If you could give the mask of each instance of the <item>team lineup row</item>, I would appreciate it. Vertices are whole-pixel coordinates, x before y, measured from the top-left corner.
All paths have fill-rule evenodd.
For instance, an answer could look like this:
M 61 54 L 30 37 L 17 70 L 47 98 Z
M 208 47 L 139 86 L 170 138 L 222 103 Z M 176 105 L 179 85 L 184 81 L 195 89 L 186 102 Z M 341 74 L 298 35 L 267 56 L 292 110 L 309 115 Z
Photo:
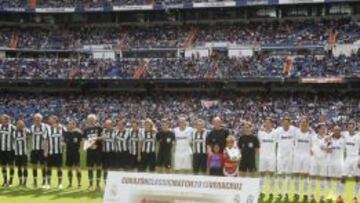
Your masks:
M 299 195 L 303 194 L 306 200 L 309 194 L 314 201 L 316 195 L 309 191 L 316 191 L 316 182 L 320 182 L 320 201 L 324 200 L 326 190 L 331 190 L 332 181 L 336 181 L 336 193 L 341 201 L 344 190 L 346 177 L 360 177 L 359 160 L 360 134 L 355 131 L 356 123 L 351 121 L 344 131 L 338 126 L 334 126 L 329 130 L 325 123 L 320 123 L 316 129 L 309 128 L 309 118 L 301 117 L 298 128 L 293 125 L 289 116 L 284 116 L 280 126 L 274 128 L 271 118 L 266 118 L 256 137 L 250 123 L 244 123 L 242 136 L 236 141 L 234 136 L 230 134 L 228 130 L 222 128 L 222 120 L 216 116 L 213 120 L 213 130 L 205 129 L 205 124 L 202 119 L 197 120 L 193 128 L 188 126 L 185 117 L 179 118 L 178 127 L 171 129 L 166 119 L 161 120 L 161 127 L 157 131 L 151 119 L 146 119 L 142 127 L 137 120 L 131 120 L 131 124 L 127 127 L 125 119 L 119 119 L 115 128 L 111 120 L 105 120 L 103 127 L 98 124 L 96 115 L 91 114 L 87 118 L 86 128 L 82 131 L 76 126 L 76 121 L 70 120 L 67 126 L 61 125 L 57 116 L 50 116 L 47 124 L 43 123 L 41 114 L 35 114 L 33 118 L 33 124 L 28 130 L 22 120 L 18 120 L 15 126 L 11 124 L 9 116 L 5 115 L 1 116 L 0 133 L 0 162 L 5 186 L 11 185 L 14 174 L 14 165 L 18 167 L 18 173 L 20 184 L 25 185 L 28 174 L 28 141 L 31 143 L 30 157 L 35 187 L 37 187 L 37 177 L 38 169 L 42 169 L 43 187 L 49 188 L 52 168 L 57 168 L 58 184 L 62 188 L 62 159 L 65 152 L 66 166 L 70 167 L 68 174 L 70 186 L 72 185 L 73 169 L 75 170 L 79 186 L 81 181 L 80 160 L 80 144 L 84 140 L 84 148 L 87 152 L 87 160 L 89 187 L 93 187 L 93 181 L 96 180 L 96 188 L 100 188 L 100 181 L 102 177 L 106 180 L 107 170 L 118 169 L 148 171 L 155 171 L 158 165 L 158 172 L 170 172 L 170 169 L 185 172 L 193 169 L 194 173 L 207 173 L 215 175 L 237 176 L 239 169 L 242 176 L 256 171 L 256 157 L 259 156 L 259 171 L 261 175 L 261 190 L 265 189 L 265 179 L 269 180 L 272 195 L 277 181 L 278 191 L 282 191 L 287 199 L 292 177 L 295 190 L 294 198 L 299 199 Z M 356 201 L 360 186 L 356 178 L 354 201 Z M 300 185 L 303 181 L 303 187 L 301 192 Z M 7 168 L 9 168 L 9 178 Z

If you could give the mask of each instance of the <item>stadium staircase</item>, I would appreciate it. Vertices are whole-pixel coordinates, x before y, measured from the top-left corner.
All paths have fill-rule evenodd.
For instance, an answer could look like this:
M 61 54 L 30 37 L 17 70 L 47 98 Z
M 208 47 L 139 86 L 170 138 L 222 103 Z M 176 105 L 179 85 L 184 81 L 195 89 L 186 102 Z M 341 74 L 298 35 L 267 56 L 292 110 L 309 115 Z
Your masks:
M 19 35 L 18 32 L 13 32 L 12 35 L 10 43 L 10 48 L 16 49 L 18 44 L 19 39 Z
M 148 61 L 144 60 L 143 59 L 139 67 L 135 70 L 134 75 L 134 79 L 141 79 L 145 76 L 146 70 L 148 66 Z
M 216 76 L 216 74 L 218 66 L 220 59 L 220 58 L 217 54 L 213 54 L 215 55 L 211 56 L 210 70 L 209 71 L 207 79 L 214 79 Z
M 190 33 L 186 39 L 184 44 L 184 48 L 192 48 L 193 45 L 197 38 L 198 33 L 198 29 L 192 28 L 190 32 Z
M 123 36 L 121 38 L 118 43 L 118 49 L 122 51 L 127 49 L 128 47 L 128 32 L 125 32 Z

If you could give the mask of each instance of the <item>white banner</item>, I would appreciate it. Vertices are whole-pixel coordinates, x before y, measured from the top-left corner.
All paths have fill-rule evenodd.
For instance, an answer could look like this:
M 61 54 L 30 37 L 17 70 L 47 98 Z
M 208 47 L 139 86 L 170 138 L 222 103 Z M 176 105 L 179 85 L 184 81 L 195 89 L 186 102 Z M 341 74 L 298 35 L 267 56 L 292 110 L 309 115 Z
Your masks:
M 104 203 L 150 203 L 154 202 L 169 203 L 249 203 L 256 203 L 259 195 L 259 178 L 223 177 L 168 174 L 135 173 L 125 172 L 109 172 L 104 197 Z
M 232 1 L 228 2 L 205 2 L 197 3 L 193 3 L 193 7 L 195 8 L 199 8 L 216 7 L 232 7 L 236 6 L 236 2 L 235 1 Z
M 39 13 L 62 13 L 71 12 L 75 12 L 75 8 L 64 8 L 58 7 L 60 8 L 36 8 L 36 10 L 35 11 Z
M 153 9 L 153 5 L 131 5 L 127 6 L 113 6 L 113 11 L 121 11 L 136 10 L 151 10 Z
M 326 0 L 279 0 L 279 4 L 294 4 L 309 3 L 322 3 Z

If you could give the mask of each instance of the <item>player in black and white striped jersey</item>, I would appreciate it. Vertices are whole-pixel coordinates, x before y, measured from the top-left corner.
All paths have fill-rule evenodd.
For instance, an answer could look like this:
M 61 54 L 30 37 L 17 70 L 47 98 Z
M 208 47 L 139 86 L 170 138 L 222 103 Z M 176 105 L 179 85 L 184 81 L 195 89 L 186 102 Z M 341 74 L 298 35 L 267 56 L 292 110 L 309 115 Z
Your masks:
M 127 129 L 126 128 L 126 122 L 124 119 L 120 119 L 116 128 L 114 132 L 115 136 L 114 135 L 115 143 L 115 157 L 116 161 L 115 164 L 115 168 L 121 170 L 126 169 L 129 165 L 129 159 L 128 142 L 128 138 L 129 134 Z
M 143 131 L 140 129 L 138 121 L 134 119 L 131 123 L 131 128 L 129 131 L 129 152 L 130 156 L 129 160 L 130 164 L 129 164 L 132 169 L 139 169 L 140 165 L 141 155 L 141 145 L 142 133 Z
M 28 150 L 27 143 L 27 139 L 30 134 L 30 129 L 26 128 L 25 124 L 23 120 L 18 120 L 16 124 L 15 139 L 14 138 L 15 159 L 15 164 L 17 168 L 18 177 L 20 186 L 26 187 L 26 185 L 28 174 L 27 162 L 28 162 L 27 156 Z
M 146 119 L 145 122 L 143 136 L 141 140 L 141 171 L 145 171 L 148 167 L 151 172 L 155 171 L 156 163 L 156 130 L 153 123 L 151 119 Z
M 206 173 L 207 165 L 207 154 L 206 139 L 208 132 L 205 128 L 205 124 L 204 120 L 200 119 L 198 119 L 195 125 L 195 129 L 192 133 L 192 140 L 191 145 L 192 143 L 193 159 L 193 170 L 195 174 L 198 174 L 199 172 L 204 173 Z
M 64 143 L 64 134 L 66 131 L 66 127 L 60 124 L 59 119 L 57 116 L 51 116 L 49 119 L 49 124 L 46 143 L 47 147 L 45 154 L 47 158 L 47 188 L 50 188 L 51 182 L 52 168 L 56 168 L 57 170 L 58 183 L 58 187 L 60 190 L 63 186 L 62 185 L 62 178 L 63 174 L 62 169 L 62 158 Z
M 33 117 L 33 126 L 32 124 L 30 128 L 31 138 L 32 148 L 30 156 L 30 162 L 32 166 L 32 171 L 34 186 L 34 188 L 37 188 L 38 184 L 38 169 L 40 169 L 41 167 L 42 173 L 42 181 L 43 187 L 45 187 L 46 181 L 46 168 L 45 166 L 44 147 L 47 134 L 48 125 L 42 122 L 43 118 L 43 117 L 40 113 L 36 113 Z
M 4 182 L 3 183 L 3 187 L 6 187 L 12 185 L 13 178 L 14 174 L 14 159 L 15 155 L 13 143 L 14 143 L 14 134 L 16 130 L 16 127 L 10 123 L 10 117 L 5 114 L 1 116 L 0 131 L 0 164 L 2 169 L 2 173 Z M 7 167 L 9 167 L 9 173 L 10 177 L 8 182 L 7 175 Z
M 104 124 L 104 127 L 102 131 L 101 138 L 103 142 L 102 147 L 102 154 L 103 164 L 102 162 L 103 168 L 103 175 L 104 183 L 106 184 L 107 177 L 108 171 L 109 169 L 113 168 L 114 158 L 115 147 L 114 138 L 113 122 L 109 119 L 107 119 Z
M 97 120 L 97 116 L 94 114 L 89 114 L 87 117 L 86 124 L 86 128 L 83 130 L 84 136 L 86 140 L 84 144 L 84 148 L 85 148 L 87 154 L 86 165 L 88 168 L 88 173 L 89 185 L 88 189 L 91 190 L 93 186 L 94 174 L 94 170 L 96 170 L 96 190 L 100 190 L 101 171 L 102 163 L 102 142 L 101 137 L 102 127 L 99 126 Z

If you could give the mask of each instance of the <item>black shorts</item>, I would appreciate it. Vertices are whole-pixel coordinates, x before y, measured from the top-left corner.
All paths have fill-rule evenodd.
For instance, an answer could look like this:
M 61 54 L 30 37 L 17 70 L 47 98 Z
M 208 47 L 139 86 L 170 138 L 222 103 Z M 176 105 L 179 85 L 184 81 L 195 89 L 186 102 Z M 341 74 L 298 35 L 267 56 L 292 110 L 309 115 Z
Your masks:
M 115 156 L 114 152 L 102 152 L 102 165 L 104 169 L 106 169 L 113 168 L 114 166 Z
M 159 151 L 157 159 L 157 166 L 160 167 L 164 167 L 169 169 L 171 168 L 171 164 L 172 154 L 170 150 L 169 152 L 163 151 Z
M 15 157 L 15 152 L 13 151 L 0 151 L 0 165 L 4 165 L 2 166 L 9 165 L 14 165 Z
M 155 171 L 156 163 L 156 156 L 155 152 L 150 152 L 152 153 L 142 153 L 141 158 L 141 171 L 145 171 L 148 167 L 151 172 Z
M 253 160 L 241 159 L 239 167 L 239 171 L 244 172 L 256 172 L 257 169 L 256 168 L 255 160 Z
M 138 160 L 138 155 L 134 155 L 130 154 L 129 157 L 129 167 L 132 169 L 138 169 L 140 166 L 140 162 Z
M 213 176 L 224 176 L 223 171 L 223 169 L 221 168 L 210 168 L 209 171 L 210 175 Z
M 33 150 L 32 152 L 31 150 L 30 160 L 31 164 L 39 164 L 44 165 L 45 161 L 44 152 L 43 150 Z
M 196 173 L 201 172 L 205 173 L 207 168 L 207 154 L 193 154 L 193 171 Z
M 67 167 L 79 167 L 80 165 L 80 154 L 77 150 L 76 152 L 67 151 L 66 155 L 66 159 L 65 164 Z
M 115 168 L 120 168 L 125 169 L 129 167 L 129 153 L 126 151 L 122 152 L 115 152 L 115 156 L 114 165 Z
M 93 150 L 89 149 L 88 151 L 87 149 L 87 154 L 86 163 L 87 167 L 91 167 L 100 166 L 98 167 L 102 166 L 102 152 L 98 150 Z
M 62 154 L 51 154 L 53 155 L 49 155 L 47 158 L 47 166 L 52 167 L 61 167 L 62 165 L 63 157 L 62 159 Z
M 26 167 L 27 165 L 28 159 L 27 155 L 15 155 L 15 165 L 18 167 Z

